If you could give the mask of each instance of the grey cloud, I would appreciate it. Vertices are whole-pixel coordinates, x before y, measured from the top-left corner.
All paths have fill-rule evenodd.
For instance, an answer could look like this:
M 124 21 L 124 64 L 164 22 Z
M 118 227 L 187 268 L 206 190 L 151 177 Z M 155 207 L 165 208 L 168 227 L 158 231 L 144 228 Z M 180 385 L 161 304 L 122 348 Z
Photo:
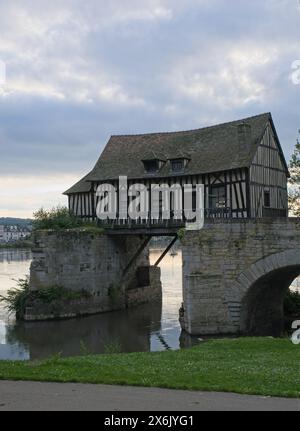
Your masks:
M 0 95 L 0 145 L 3 150 L 0 162 L 1 173 L 7 175 L 22 174 L 62 173 L 88 170 L 93 165 L 110 134 L 147 132 L 161 130 L 189 129 L 267 111 L 272 111 L 287 155 L 291 153 L 300 124 L 299 111 L 300 86 L 292 85 L 289 79 L 291 61 L 300 58 L 298 44 L 300 15 L 297 2 L 281 0 L 251 1 L 222 0 L 202 1 L 188 0 L 180 2 L 151 0 L 145 1 L 65 1 L 53 2 L 30 1 L 26 2 L 16 1 L 0 4 L 0 58 L 7 62 L 9 77 L 5 94 Z M 260 55 L 271 57 L 266 62 Z M 231 57 L 234 51 L 239 53 L 236 58 Z

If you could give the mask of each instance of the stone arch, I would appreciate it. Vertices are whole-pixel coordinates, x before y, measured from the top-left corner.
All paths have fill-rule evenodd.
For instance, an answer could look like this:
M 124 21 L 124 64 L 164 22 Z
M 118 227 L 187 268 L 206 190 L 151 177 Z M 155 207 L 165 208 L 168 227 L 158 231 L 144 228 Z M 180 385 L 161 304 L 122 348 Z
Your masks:
M 300 275 L 300 249 L 292 249 L 273 254 L 257 261 L 239 276 L 237 282 L 242 292 L 241 312 L 240 317 L 240 331 L 245 334 L 264 336 L 268 335 L 277 336 L 282 334 L 284 327 L 284 309 L 283 305 L 285 296 L 289 287 L 295 278 Z

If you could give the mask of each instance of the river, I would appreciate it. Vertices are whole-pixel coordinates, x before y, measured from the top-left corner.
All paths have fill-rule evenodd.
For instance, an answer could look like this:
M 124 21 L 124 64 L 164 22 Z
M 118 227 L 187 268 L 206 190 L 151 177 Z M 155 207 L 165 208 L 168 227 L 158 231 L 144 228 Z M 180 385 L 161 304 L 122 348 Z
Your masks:
M 179 249 L 176 256 L 167 255 L 161 265 L 163 290 L 163 303 L 141 306 L 133 309 L 93 316 L 63 321 L 41 322 L 34 323 L 16 322 L 13 316 L 9 316 L 3 305 L 0 303 L 0 359 L 29 360 L 41 359 L 59 354 L 63 356 L 74 356 L 86 353 L 95 354 L 109 352 L 159 351 L 180 348 L 180 337 L 181 331 L 178 319 L 178 313 L 182 300 L 181 253 Z M 31 253 L 27 250 L 2 250 L 0 252 L 0 295 L 5 294 L 9 288 L 16 286 L 16 280 L 23 278 L 28 274 L 31 260 Z M 151 251 L 151 262 L 155 262 L 161 252 L 158 248 Z

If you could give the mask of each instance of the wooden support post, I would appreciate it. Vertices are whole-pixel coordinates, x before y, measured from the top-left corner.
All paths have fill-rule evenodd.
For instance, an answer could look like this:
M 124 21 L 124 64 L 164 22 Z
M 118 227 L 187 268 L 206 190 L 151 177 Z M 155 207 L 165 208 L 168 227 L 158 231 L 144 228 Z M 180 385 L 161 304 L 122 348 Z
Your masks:
M 127 273 L 130 268 L 148 244 L 150 242 L 151 238 L 151 236 L 149 236 L 143 241 L 141 245 L 136 252 L 126 267 L 123 272 L 123 276 Z
M 171 249 L 177 240 L 178 238 L 177 233 L 176 235 L 172 241 L 160 257 L 155 264 L 155 266 L 158 266 L 167 254 Z

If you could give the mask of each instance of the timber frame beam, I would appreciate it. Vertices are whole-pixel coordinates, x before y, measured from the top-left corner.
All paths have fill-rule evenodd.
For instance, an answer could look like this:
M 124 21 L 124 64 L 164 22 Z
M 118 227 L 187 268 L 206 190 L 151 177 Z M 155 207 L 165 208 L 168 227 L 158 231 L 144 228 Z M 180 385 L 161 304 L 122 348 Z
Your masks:
M 138 257 L 148 245 L 151 239 L 151 235 L 150 237 L 148 237 L 144 240 L 127 265 L 123 272 L 123 276 L 127 274 L 127 273 Z
M 163 253 L 162 254 L 155 264 L 155 266 L 158 266 L 167 254 L 171 249 L 177 240 L 178 239 L 178 235 L 176 233 L 176 236 L 174 238 Z

